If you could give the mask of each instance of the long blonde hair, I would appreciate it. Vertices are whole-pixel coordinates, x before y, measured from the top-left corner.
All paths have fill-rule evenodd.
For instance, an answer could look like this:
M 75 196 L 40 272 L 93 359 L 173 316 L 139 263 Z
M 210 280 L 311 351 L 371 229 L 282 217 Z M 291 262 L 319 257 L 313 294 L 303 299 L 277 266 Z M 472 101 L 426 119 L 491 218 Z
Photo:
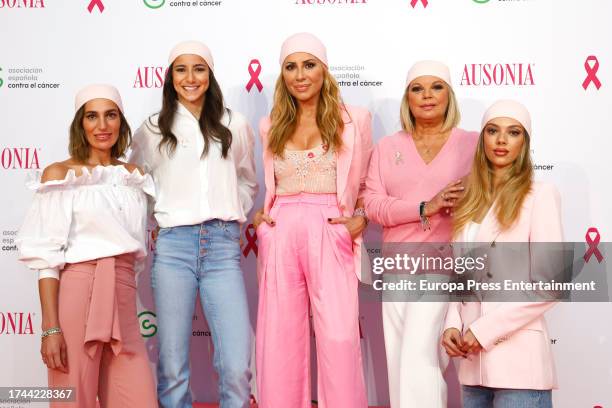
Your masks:
M 525 137 L 520 154 L 505 174 L 500 183 L 497 191 L 493 191 L 493 168 L 485 153 L 484 146 L 484 128 L 480 134 L 479 140 L 470 174 L 467 180 L 465 194 L 458 202 L 454 211 L 453 224 L 453 236 L 457 237 L 466 225 L 488 209 L 494 202 L 496 219 L 503 231 L 512 227 L 519 217 L 523 202 L 531 190 L 533 179 L 533 168 L 530 153 L 530 135 L 523 129 Z
M 324 66 L 324 77 L 316 114 L 316 122 L 321 134 L 323 142 L 331 149 L 339 150 L 342 146 L 342 133 L 344 129 L 344 123 L 342 117 L 343 104 L 341 99 L 339 86 L 334 78 Z M 281 73 L 276 82 L 273 107 L 271 113 L 271 124 L 268 147 L 273 154 L 282 157 L 287 142 L 293 136 L 297 123 L 297 103 L 294 97 L 289 93 Z

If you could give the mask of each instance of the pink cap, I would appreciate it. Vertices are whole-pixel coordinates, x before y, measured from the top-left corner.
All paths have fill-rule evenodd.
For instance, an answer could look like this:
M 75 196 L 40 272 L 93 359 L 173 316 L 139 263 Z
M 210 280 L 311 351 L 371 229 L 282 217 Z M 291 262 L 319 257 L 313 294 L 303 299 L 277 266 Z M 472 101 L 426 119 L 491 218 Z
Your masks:
M 488 122 L 495 118 L 504 117 L 517 120 L 524 128 L 531 137 L 531 118 L 529 113 L 525 106 L 518 102 L 511 100 L 499 100 L 491 105 L 484 114 L 481 124 L 481 130 L 485 127 Z
M 407 88 L 414 79 L 423 76 L 435 76 L 445 81 L 450 86 L 452 87 L 450 71 L 447 65 L 439 61 L 426 60 L 415 63 L 409 70 L 406 78 L 405 87 Z
M 317 58 L 327 66 L 328 65 L 326 49 L 325 45 L 315 36 L 309 33 L 304 32 L 295 34 L 286 39 L 282 45 L 279 62 L 282 65 L 287 57 L 292 54 L 298 52 L 303 52 L 311 54 Z
M 208 65 L 211 71 L 214 71 L 214 62 L 211 51 L 204 43 L 197 41 L 184 41 L 174 46 L 170 53 L 168 60 L 168 65 L 172 64 L 176 58 L 181 55 L 188 54 L 198 55 L 204 59 Z
M 99 84 L 93 84 L 85 87 L 78 91 L 75 97 L 75 111 L 77 111 L 90 100 L 102 98 L 110 100 L 114 102 L 122 113 L 124 112 L 121 97 L 118 90 L 113 85 Z

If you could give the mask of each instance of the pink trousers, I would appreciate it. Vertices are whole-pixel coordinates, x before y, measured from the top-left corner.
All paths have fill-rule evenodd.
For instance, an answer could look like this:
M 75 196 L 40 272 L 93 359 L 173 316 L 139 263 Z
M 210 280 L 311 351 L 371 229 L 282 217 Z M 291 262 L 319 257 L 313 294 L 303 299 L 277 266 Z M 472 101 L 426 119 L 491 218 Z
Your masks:
M 101 407 L 117 408 L 158 407 L 152 372 L 144 344 L 140 334 L 136 308 L 136 287 L 133 267 L 134 255 L 126 254 L 120 256 L 67 265 L 61 273 L 59 293 L 59 320 L 67 347 L 68 373 L 50 369 L 48 373 L 49 387 L 75 387 L 76 402 L 50 403 L 52 408 L 95 408 L 97 397 Z
M 309 305 L 312 311 L 317 354 L 318 388 L 318 407 L 323 408 L 367 408 L 358 323 L 359 309 L 357 289 L 358 283 L 353 267 L 352 239 L 344 224 L 329 224 L 327 219 L 340 216 L 335 194 L 302 194 L 276 197 L 270 216 L 275 220 L 275 227 L 262 223 L 257 230 L 259 246 L 258 266 L 260 277 L 256 347 L 257 381 L 260 408 L 311 408 L 310 369 L 310 344 Z

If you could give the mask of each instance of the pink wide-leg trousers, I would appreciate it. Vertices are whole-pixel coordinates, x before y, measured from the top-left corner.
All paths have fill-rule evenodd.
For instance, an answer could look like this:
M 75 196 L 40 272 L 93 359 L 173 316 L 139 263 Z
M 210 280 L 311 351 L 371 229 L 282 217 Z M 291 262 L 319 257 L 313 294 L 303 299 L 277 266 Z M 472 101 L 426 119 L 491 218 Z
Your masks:
M 98 399 L 100 408 L 157 408 L 157 401 L 153 375 L 143 340 L 140 333 L 136 307 L 136 285 L 133 267 L 134 257 L 130 254 L 67 265 L 61 273 L 60 281 L 58 314 L 60 323 L 66 343 L 69 373 L 64 373 L 58 370 L 48 369 L 49 387 L 75 387 L 75 402 L 54 402 L 49 405 L 54 408 L 96 408 Z
M 289 196 L 277 196 L 270 214 L 275 221 L 275 227 L 262 223 L 257 230 L 259 246 L 258 266 L 260 277 L 256 347 L 257 381 L 261 408 L 307 408 L 311 407 L 309 304 L 312 310 L 317 353 L 318 381 L 318 407 L 323 408 L 367 408 L 358 323 L 359 309 L 357 289 L 358 283 L 353 264 L 352 239 L 344 224 L 329 224 L 328 218 L 340 217 L 336 194 L 300 194 Z

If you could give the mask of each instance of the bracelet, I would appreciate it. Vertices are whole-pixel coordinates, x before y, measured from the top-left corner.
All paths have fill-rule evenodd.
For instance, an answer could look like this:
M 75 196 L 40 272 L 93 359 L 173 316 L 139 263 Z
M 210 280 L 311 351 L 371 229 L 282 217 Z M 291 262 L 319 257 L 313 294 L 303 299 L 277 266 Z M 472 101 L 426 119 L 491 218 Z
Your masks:
M 357 209 L 356 207 L 353 213 L 353 216 L 360 216 L 364 217 L 366 225 L 367 226 L 369 222 L 369 220 L 367 216 L 367 214 L 364 207 L 358 207 Z
M 427 203 L 426 201 L 422 201 L 419 205 L 419 215 L 421 223 L 421 225 L 424 231 L 426 230 L 430 230 L 430 225 L 428 217 L 425 214 L 425 206 Z
M 47 330 L 46 330 L 41 334 L 41 338 L 43 339 L 51 335 L 56 334 L 62 333 L 62 332 L 61 328 L 57 327 L 54 327 Z

